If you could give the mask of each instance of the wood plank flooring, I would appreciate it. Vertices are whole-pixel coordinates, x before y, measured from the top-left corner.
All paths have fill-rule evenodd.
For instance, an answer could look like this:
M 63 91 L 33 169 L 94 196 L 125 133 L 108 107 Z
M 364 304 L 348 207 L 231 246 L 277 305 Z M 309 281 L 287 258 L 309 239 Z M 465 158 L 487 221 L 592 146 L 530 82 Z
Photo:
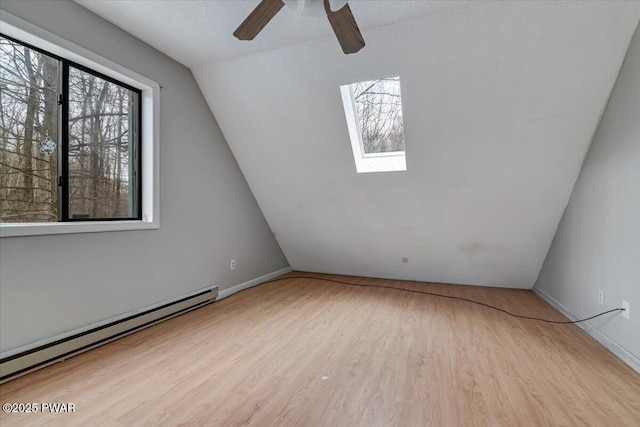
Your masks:
M 564 326 L 516 319 L 493 310 L 460 301 L 383 289 L 353 287 L 309 279 L 294 279 L 264 284 L 0 386 L 1 402 L 75 402 L 75 414 L 0 414 L 0 425 L 131 426 L 232 426 L 236 425 L 285 426 L 640 426 L 640 376 L 574 325 Z M 303 275 L 424 290 L 480 300 L 521 314 L 567 320 L 531 291 L 434 284 L 293 272 L 288 275 Z

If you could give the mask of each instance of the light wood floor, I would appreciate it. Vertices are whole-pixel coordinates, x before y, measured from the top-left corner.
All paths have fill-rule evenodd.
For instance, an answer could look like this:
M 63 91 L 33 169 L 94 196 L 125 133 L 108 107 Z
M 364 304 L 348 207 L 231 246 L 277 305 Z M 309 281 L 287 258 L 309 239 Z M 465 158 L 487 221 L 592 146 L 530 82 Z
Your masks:
M 1 414 L 0 425 L 155 426 L 195 425 L 320 426 L 540 426 L 547 425 L 640 426 L 640 376 L 573 325 L 563 326 L 516 319 L 486 308 L 459 301 L 381 289 L 352 287 L 313 280 L 292 279 L 260 286 L 0 386 L 1 402 L 74 402 L 75 414 Z M 348 277 L 341 278 L 357 282 L 399 286 L 473 298 L 524 314 L 567 320 L 531 291 L 470 287 Z

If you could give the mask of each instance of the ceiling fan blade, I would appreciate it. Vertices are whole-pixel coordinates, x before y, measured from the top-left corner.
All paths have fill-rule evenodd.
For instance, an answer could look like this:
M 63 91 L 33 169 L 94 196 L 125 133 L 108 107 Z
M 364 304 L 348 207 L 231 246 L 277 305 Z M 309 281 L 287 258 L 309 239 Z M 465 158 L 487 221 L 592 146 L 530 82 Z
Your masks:
M 365 46 L 364 40 L 348 4 L 345 5 L 340 9 L 334 12 L 330 8 L 329 0 L 324 0 L 324 5 L 327 16 L 340 45 L 345 54 L 355 53 Z
M 253 40 L 258 34 L 279 11 L 285 4 L 282 0 L 262 0 L 261 2 L 240 25 L 233 34 L 235 37 L 241 40 Z

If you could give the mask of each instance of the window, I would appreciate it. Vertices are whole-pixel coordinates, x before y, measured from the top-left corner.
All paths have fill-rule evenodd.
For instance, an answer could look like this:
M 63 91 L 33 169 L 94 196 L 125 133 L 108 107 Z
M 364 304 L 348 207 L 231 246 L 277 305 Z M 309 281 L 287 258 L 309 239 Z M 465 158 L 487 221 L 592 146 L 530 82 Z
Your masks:
M 61 57 L 53 55 L 12 38 L 2 35 L 0 41 L 0 223 L 29 223 L 110 220 L 142 220 L 140 174 L 141 170 L 140 139 L 141 90 Z
M 400 77 L 392 77 L 370 81 L 360 82 L 342 86 L 340 88 L 347 121 L 357 173 L 368 172 L 402 171 L 406 169 L 404 130 L 402 113 Z

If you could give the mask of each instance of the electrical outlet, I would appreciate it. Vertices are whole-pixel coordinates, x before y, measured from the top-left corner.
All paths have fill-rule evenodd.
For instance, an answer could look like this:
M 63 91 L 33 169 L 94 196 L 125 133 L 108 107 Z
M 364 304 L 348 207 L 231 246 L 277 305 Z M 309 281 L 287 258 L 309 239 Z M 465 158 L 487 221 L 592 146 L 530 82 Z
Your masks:
M 629 302 L 623 300 L 622 303 L 622 307 L 624 310 L 622 313 L 623 318 L 628 319 L 630 318 L 630 306 Z
M 598 304 L 600 305 L 604 305 L 604 301 L 605 295 L 604 290 L 598 290 Z
M 235 270 L 236 268 L 236 260 L 231 260 L 230 262 L 230 266 L 231 270 Z
M 402 260 L 403 263 L 408 263 L 408 259 L 407 257 L 403 257 Z

